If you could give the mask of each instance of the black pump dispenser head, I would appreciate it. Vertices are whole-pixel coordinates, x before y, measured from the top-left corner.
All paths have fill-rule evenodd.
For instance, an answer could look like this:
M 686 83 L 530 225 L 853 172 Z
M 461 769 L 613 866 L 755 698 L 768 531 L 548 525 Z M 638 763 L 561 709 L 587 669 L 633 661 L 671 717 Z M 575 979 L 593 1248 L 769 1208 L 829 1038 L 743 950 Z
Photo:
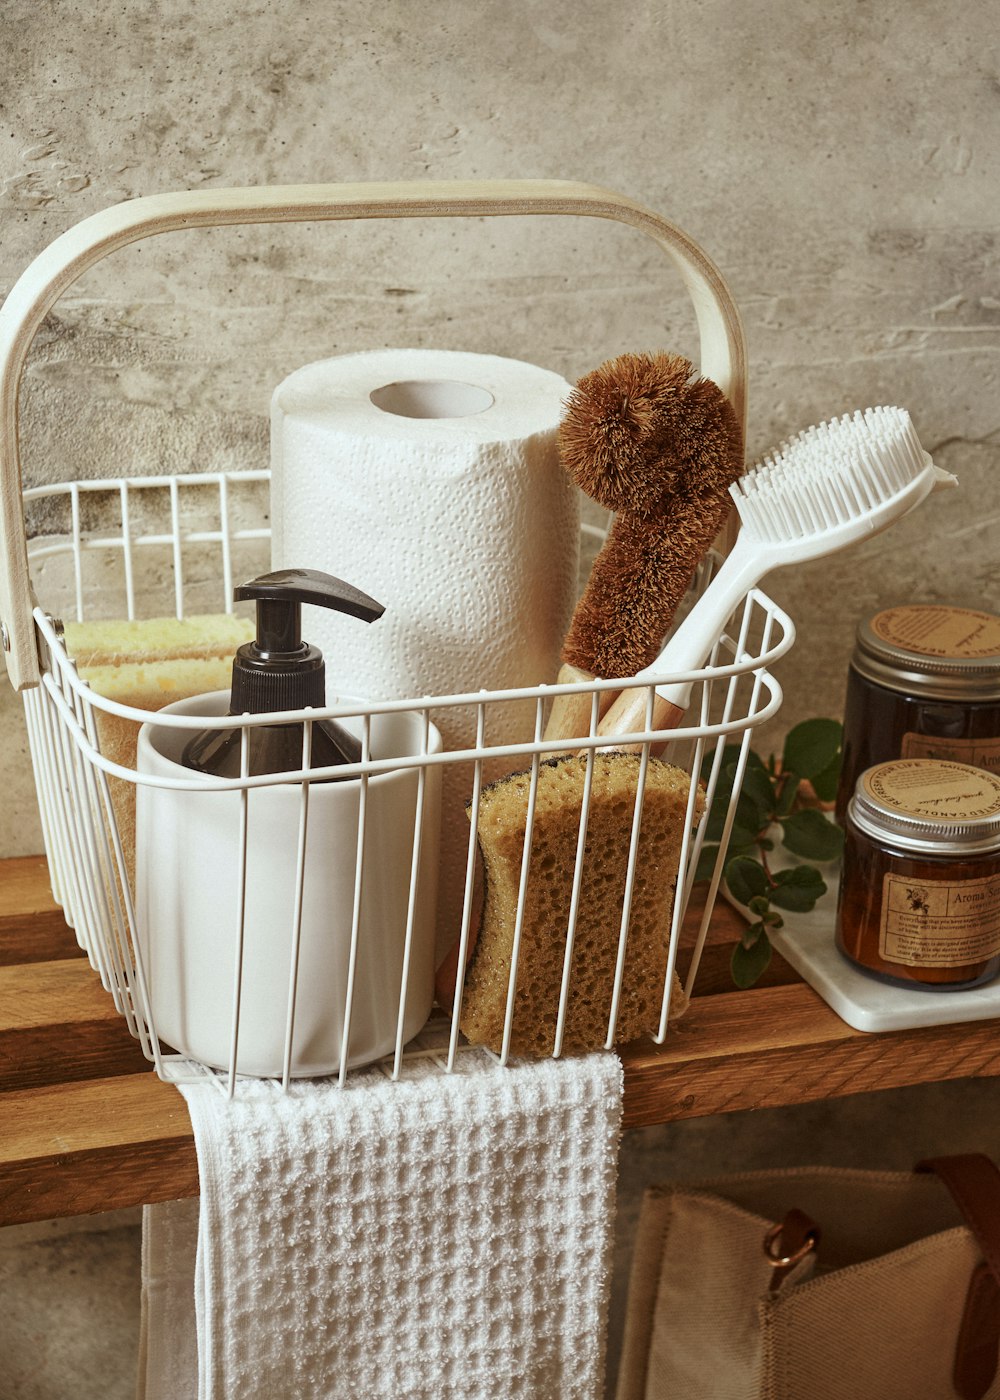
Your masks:
M 257 604 L 257 639 L 240 647 L 234 660 L 230 712 L 231 716 L 325 707 L 325 668 L 321 651 L 301 639 L 301 603 L 308 602 L 342 611 L 370 622 L 380 617 L 385 609 L 371 598 L 339 579 L 314 570 L 284 569 L 259 577 L 233 590 L 236 600 L 253 599 Z M 208 775 L 228 778 L 269 773 L 294 772 L 303 764 L 305 732 L 301 721 L 281 721 L 229 730 L 211 729 L 195 735 L 186 746 L 181 761 L 188 767 Z M 309 767 L 327 769 L 362 761 L 362 745 L 346 727 L 333 720 L 317 720 L 312 727 Z
M 320 650 L 301 639 L 301 604 L 310 603 L 346 613 L 368 622 L 376 621 L 384 612 L 383 606 L 357 588 L 329 574 L 309 569 L 282 569 L 259 577 L 234 589 L 234 600 L 255 600 L 257 605 L 256 641 L 240 646 L 234 660 L 230 713 L 236 714 L 319 708 L 325 706 L 325 664 Z

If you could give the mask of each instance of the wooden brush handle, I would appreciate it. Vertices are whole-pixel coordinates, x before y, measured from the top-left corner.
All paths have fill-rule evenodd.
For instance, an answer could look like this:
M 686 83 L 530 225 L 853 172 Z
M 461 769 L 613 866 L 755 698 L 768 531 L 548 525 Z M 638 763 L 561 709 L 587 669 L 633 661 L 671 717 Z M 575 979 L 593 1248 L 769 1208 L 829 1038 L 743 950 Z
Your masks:
M 555 696 L 543 737 L 547 741 L 586 737 L 590 732 L 593 702 L 592 692 Z M 558 684 L 591 683 L 595 678 L 592 674 L 576 666 L 564 664 L 558 674 Z M 610 689 L 598 693 L 598 720 L 602 718 L 617 697 L 617 691 Z
M 615 735 L 679 727 L 686 711 L 654 692 L 651 721 L 647 721 L 648 690 L 642 686 L 622 691 L 609 708 L 598 729 L 598 735 L 610 737 Z M 643 746 L 638 743 L 612 745 L 617 752 L 639 752 Z M 661 744 L 654 746 L 653 751 L 662 748 Z

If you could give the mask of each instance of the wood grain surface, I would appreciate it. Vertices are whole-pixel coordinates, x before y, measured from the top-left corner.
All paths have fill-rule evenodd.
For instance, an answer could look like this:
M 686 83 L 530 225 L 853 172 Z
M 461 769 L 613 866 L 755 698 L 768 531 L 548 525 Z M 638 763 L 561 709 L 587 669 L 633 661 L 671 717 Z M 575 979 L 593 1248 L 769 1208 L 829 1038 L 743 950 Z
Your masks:
M 158 1080 L 49 896 L 45 862 L 32 858 L 0 862 L 0 1226 L 197 1195 L 197 1162 L 188 1112 L 177 1088 Z M 624 1048 L 626 1129 L 725 1112 L 786 1105 L 924 1082 L 1000 1074 L 1000 1037 L 996 1021 L 869 1035 L 851 1029 L 778 958 L 760 987 L 736 992 L 728 977 L 729 950 L 741 924 L 736 913 L 720 905 L 713 919 L 696 995 L 687 1014 L 670 1028 L 663 1047 L 646 1042 Z

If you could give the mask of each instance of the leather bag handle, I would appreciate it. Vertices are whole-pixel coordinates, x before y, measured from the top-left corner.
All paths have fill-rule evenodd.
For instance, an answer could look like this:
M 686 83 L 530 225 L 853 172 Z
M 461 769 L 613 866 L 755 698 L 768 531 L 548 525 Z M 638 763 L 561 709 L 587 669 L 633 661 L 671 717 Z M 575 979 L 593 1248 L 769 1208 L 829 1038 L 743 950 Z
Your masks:
M 948 1189 L 984 1257 L 972 1273 L 956 1347 L 953 1378 L 954 1390 L 964 1400 L 982 1400 L 996 1377 L 1000 1352 L 1000 1169 L 986 1154 L 973 1153 L 926 1159 L 917 1164 L 915 1171 L 935 1174 Z
M 40 673 L 32 615 L 33 597 L 26 550 L 18 427 L 19 386 L 29 348 L 46 313 L 85 270 L 109 254 L 141 238 L 172 231 L 216 226 L 349 219 L 539 215 L 591 216 L 629 225 L 650 237 L 670 259 L 681 276 L 696 313 L 700 339 L 701 373 L 713 380 L 730 401 L 743 431 L 746 422 L 746 341 L 740 316 L 722 274 L 697 242 L 677 226 L 623 195 L 593 185 L 557 180 L 490 181 L 486 180 L 311 185 L 183 191 L 140 197 L 94 214 L 57 237 L 20 276 L 0 309 L 0 634 L 11 684 L 18 690 L 39 684 Z

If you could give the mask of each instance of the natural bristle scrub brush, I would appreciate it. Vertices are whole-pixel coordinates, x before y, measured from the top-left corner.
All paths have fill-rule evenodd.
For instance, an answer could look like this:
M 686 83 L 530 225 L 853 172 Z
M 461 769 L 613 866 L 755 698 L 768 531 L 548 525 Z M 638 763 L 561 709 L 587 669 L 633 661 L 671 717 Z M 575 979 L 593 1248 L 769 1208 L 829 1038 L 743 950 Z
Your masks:
M 954 476 L 936 467 L 921 446 L 907 411 L 893 407 L 879 407 L 838 418 L 801 432 L 749 470 L 729 489 L 742 525 L 735 544 L 713 581 L 652 663 L 636 674 L 639 681 L 652 682 L 665 674 L 689 672 L 701 668 L 735 607 L 773 568 L 823 557 L 875 535 L 920 503 L 933 489 L 957 484 Z M 610 707 L 599 727 L 599 734 L 610 736 L 673 728 L 680 724 L 690 699 L 692 682 L 657 685 L 653 696 L 652 723 L 648 722 L 648 685 L 625 690 Z
M 560 682 L 629 677 L 653 660 L 696 568 L 723 525 L 732 506 L 727 490 L 743 468 L 742 435 L 732 406 L 712 380 L 694 377 L 692 363 L 679 355 L 622 354 L 581 379 L 567 401 L 557 438 L 564 469 L 589 497 L 616 514 L 609 535 L 594 564 L 563 645 Z M 558 697 L 544 737 L 574 737 L 589 731 L 591 695 Z

